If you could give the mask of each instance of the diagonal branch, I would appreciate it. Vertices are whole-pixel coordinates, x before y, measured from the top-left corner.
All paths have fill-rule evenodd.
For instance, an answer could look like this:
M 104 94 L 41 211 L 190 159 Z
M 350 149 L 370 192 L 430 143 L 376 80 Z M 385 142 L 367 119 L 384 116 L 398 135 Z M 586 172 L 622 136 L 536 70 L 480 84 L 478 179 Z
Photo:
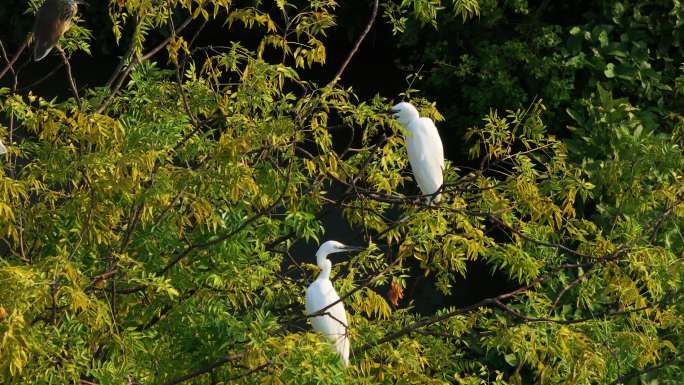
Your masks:
M 230 232 L 211 240 L 206 241 L 193 244 L 187 247 L 181 252 L 170 262 L 159 271 L 157 275 L 163 275 L 181 260 L 195 250 L 217 245 L 231 238 L 239 233 L 250 225 L 255 221 L 264 216 L 269 215 L 280 206 L 281 202 L 288 190 L 290 184 L 292 173 L 292 165 L 291 163 L 286 176 L 283 190 L 270 206 L 265 209 L 258 212 L 247 219 L 237 228 Z
M 124 81 L 137 65 L 151 58 L 164 48 L 171 40 L 177 34 L 181 33 L 190 23 L 193 19 L 191 14 L 175 31 L 175 33 L 165 39 L 160 43 L 145 54 L 138 58 L 139 57 L 134 58 L 128 66 L 123 71 L 120 65 L 115 71 L 108 83 L 110 86 L 114 84 L 108 96 L 96 111 L 99 115 L 105 112 L 113 102 L 116 95 L 123 85 Z M 115 84 L 114 81 L 118 72 L 122 72 L 118 75 L 118 79 Z M 204 6 L 210 3 L 206 2 Z
M 66 68 L 67 77 L 69 81 L 72 92 L 75 98 L 75 100 L 78 106 L 79 110 L 83 111 L 83 107 L 79 97 L 78 90 L 75 81 L 73 77 L 71 68 L 70 63 L 65 53 L 61 47 L 57 44 L 56 48 L 60 54 L 63 60 L 63 62 Z
M 225 356 L 210 364 L 204 367 L 182 376 L 180 376 L 172 380 L 165 382 L 159 385 L 175 385 L 186 381 L 199 376 L 203 374 L 208 373 L 221 366 L 230 362 L 235 361 L 245 356 L 249 351 L 244 352 L 229 356 Z
M 627 374 L 620 376 L 609 385 L 613 385 L 624 384 L 629 380 L 633 378 L 641 376 L 643 374 L 658 370 L 663 368 L 669 365 L 672 365 L 678 362 L 682 361 L 682 355 L 680 354 L 672 357 L 657 364 L 644 368 L 640 370 L 635 370 Z
M 358 38 L 349 54 L 340 67 L 336 73 L 334 79 L 329 83 L 329 87 L 330 86 L 334 85 L 340 78 L 359 48 L 361 44 L 367 35 L 370 31 L 375 21 L 378 12 L 379 0 L 374 0 L 372 12 L 369 20 L 366 26 Z
M 18 59 L 21 54 L 26 48 L 28 44 L 28 38 L 27 38 L 20 47 L 12 59 L 7 61 L 7 66 L 0 73 L 0 79 L 2 79 L 8 70 L 10 70 L 14 73 L 13 65 Z

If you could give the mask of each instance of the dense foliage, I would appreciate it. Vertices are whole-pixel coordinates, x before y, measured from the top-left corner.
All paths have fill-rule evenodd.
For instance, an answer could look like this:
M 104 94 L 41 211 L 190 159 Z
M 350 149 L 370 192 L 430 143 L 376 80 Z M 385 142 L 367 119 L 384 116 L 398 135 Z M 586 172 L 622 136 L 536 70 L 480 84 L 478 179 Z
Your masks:
M 406 92 L 362 100 L 335 78 L 319 84 L 306 76 L 310 68 L 326 67 L 326 34 L 340 22 L 335 16 L 345 4 L 333 1 L 115 0 L 89 7 L 106 7 L 114 30 L 108 31 L 126 52 L 106 86 L 72 89 L 71 98 L 49 100 L 18 87 L 22 73 L 11 64 L 1 74 L 13 85 L 0 89 L 1 137 L 9 149 L 0 180 L 0 382 L 10 384 L 177 384 L 269 383 L 274 384 L 678 384 L 682 382 L 684 238 L 684 121 L 680 96 L 684 93 L 683 8 L 679 1 L 567 3 L 546 1 L 428 0 L 383 1 L 358 9 L 390 27 L 401 54 L 396 64 L 412 72 Z M 333 280 L 350 315 L 351 366 L 345 369 L 328 343 L 311 332 L 303 313 L 304 290 L 317 273 L 312 256 L 303 264 L 290 253 L 294 242 L 327 240 L 320 217 L 328 210 L 338 210 L 369 249 L 333 265 Z M 384 112 L 401 97 L 409 99 L 436 122 L 447 142 L 447 154 L 462 154 L 447 163 L 442 203 L 428 207 L 416 195 L 399 125 Z M 426 274 L 444 295 L 454 295 L 454 283 L 468 275 L 473 260 L 510 279 L 513 289 L 460 308 L 448 307 L 420 315 L 409 300 L 393 303 L 410 277 Z M 66 73 L 73 78 L 67 58 L 89 53 L 94 39 L 81 16 L 62 40 Z M 210 46 L 196 44 L 207 23 L 251 37 Z M 34 13 L 39 1 L 31 1 L 27 15 Z M 15 53 L 2 54 L 6 64 Z

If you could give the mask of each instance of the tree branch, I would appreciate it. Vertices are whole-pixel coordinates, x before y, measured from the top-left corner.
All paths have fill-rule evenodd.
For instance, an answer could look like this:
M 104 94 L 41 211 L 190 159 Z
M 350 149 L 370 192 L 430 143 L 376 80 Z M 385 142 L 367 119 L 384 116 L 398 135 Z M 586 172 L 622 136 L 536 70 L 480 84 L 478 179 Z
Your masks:
M 193 19 L 191 14 L 175 31 L 175 33 L 168 37 L 141 57 L 139 58 L 134 58 L 126 68 L 120 75 L 115 85 L 111 90 L 109 95 L 102 103 L 96 111 L 99 115 L 105 112 L 109 107 L 113 101 L 116 95 L 123 85 L 123 83 L 135 66 L 151 58 L 164 48 L 171 40 L 175 35 L 181 33 L 190 23 Z M 114 83 L 113 80 L 116 76 L 113 74 L 108 84 Z M 115 75 L 117 71 L 121 72 L 120 65 L 115 71 Z M 204 6 L 206 6 L 211 3 L 206 2 Z
M 679 361 L 681 361 L 682 357 L 681 355 L 676 355 L 660 363 L 655 365 L 649 366 L 640 370 L 635 370 L 627 374 L 620 376 L 609 385 L 615 385 L 622 384 L 631 379 L 642 375 L 643 374 L 658 370 L 666 366 L 671 365 Z
M 333 79 L 328 85 L 331 86 L 337 83 L 343 73 L 356 53 L 364 39 L 371 29 L 377 16 L 377 13 L 379 4 L 379 0 L 375 0 L 373 4 L 372 12 L 369 20 L 366 26 L 357 40 L 346 58 L 336 73 Z
M 26 48 L 28 44 L 28 38 L 27 38 L 20 47 L 12 59 L 8 61 L 6 67 L 0 73 L 0 79 L 2 79 L 8 70 L 10 70 L 14 73 L 13 65 L 17 60 L 21 54 Z
M 235 361 L 245 356 L 249 352 L 248 351 L 240 353 L 230 356 L 225 356 L 210 364 L 204 367 L 182 376 L 180 376 L 174 379 L 163 383 L 158 385 L 175 385 L 186 381 L 212 371 L 217 368 L 225 364 L 230 362 Z
M 66 68 L 67 77 L 71 87 L 76 102 L 80 111 L 84 110 L 80 100 L 77 87 L 74 79 L 72 73 L 70 64 L 68 59 L 65 53 L 61 47 L 57 44 L 56 48 L 60 54 L 63 60 L 63 62 Z

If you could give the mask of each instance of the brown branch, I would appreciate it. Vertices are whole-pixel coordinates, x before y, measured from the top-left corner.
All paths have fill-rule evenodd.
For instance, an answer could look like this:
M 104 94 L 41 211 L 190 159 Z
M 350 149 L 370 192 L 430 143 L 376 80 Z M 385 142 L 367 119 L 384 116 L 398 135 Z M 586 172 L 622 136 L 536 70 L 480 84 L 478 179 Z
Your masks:
M 262 370 L 266 368 L 272 364 L 272 360 L 269 360 L 262 364 L 241 374 L 227 378 L 226 383 L 245 377 L 258 371 Z
M 277 206 L 278 202 L 276 202 L 265 210 L 259 212 L 250 217 L 237 228 L 234 230 L 217 238 L 211 240 L 190 245 L 181 252 L 170 262 L 160 270 L 157 274 L 162 275 L 164 274 L 181 260 L 195 250 L 212 246 L 224 242 L 237 234 L 243 230 L 253 222 L 262 217 L 272 212 Z
M 230 362 L 235 361 L 245 356 L 249 352 L 244 352 L 229 356 L 225 356 L 210 364 L 200 369 L 194 371 L 188 374 L 181 376 L 169 381 L 165 382 L 159 385 L 175 385 L 209 372 L 213 371 L 213 370 Z
M 599 314 L 590 317 L 571 319 L 557 319 L 538 317 L 528 317 L 514 310 L 499 300 L 494 300 L 493 303 L 495 305 L 500 309 L 528 323 L 534 323 L 545 322 L 566 325 L 574 324 L 597 320 L 601 317 L 610 317 L 639 312 L 650 309 L 651 309 L 658 304 L 640 307 L 638 308 Z
M 4 71 L 3 74 L 9 69 L 14 76 L 16 77 L 16 73 L 14 69 L 11 61 L 8 56 L 3 43 L 0 40 L 0 50 L 2 54 L 3 59 L 8 63 L 7 66 Z M 2 77 L 1 75 L 0 78 Z
M 660 228 L 669 215 L 676 209 L 678 205 L 684 202 L 684 194 L 677 199 L 675 201 L 669 208 L 665 209 L 661 215 L 658 219 L 653 225 L 650 231 L 651 234 L 649 238 L 650 242 L 654 242 Z
M 195 129 L 192 134 L 194 134 L 196 130 L 200 127 L 197 120 L 191 110 L 189 102 L 186 94 L 183 88 L 182 77 L 180 71 L 180 67 L 176 66 L 176 77 L 179 94 L 181 95 L 181 99 L 187 115 L 189 116 Z
M 483 307 L 493 304 L 494 298 L 487 298 L 469 306 L 463 307 L 439 316 L 435 316 L 419 321 L 410 324 L 404 328 L 394 332 L 386 334 L 385 336 L 372 343 L 367 343 L 355 352 L 362 353 L 375 346 L 377 346 L 396 339 L 409 334 L 421 328 L 443 321 L 458 315 L 465 314 Z
M 291 180 L 292 164 L 291 162 L 288 168 L 288 172 L 285 178 L 285 186 L 283 190 L 270 206 L 263 210 L 253 215 L 245 221 L 236 229 L 228 233 L 211 240 L 190 245 L 159 271 L 157 275 L 163 275 L 171 268 L 194 250 L 213 246 L 223 242 L 231 238 L 243 230 L 253 222 L 264 216 L 272 213 L 280 204 L 288 189 Z
M 316 314 L 320 312 L 318 312 L 314 313 L 317 315 L 311 315 L 306 318 L 309 318 L 322 317 L 326 316 L 329 317 L 341 325 L 345 328 L 345 336 L 348 336 L 348 327 L 347 323 L 344 322 L 329 312 L 327 312 L 327 311 L 320 314 Z M 339 300 L 334 303 L 336 303 L 340 302 Z M 332 304 L 327 307 L 334 305 Z
M 513 232 L 518 235 L 522 238 L 526 240 L 536 244 L 542 246 L 559 249 L 579 257 L 587 259 L 596 259 L 596 257 L 586 254 L 581 253 L 566 246 L 559 244 L 542 241 L 531 237 L 525 234 L 520 230 L 509 225 L 499 218 L 491 214 L 487 214 L 487 217 L 497 225 L 502 228 Z
M 375 0 L 373 4 L 372 12 L 369 20 L 366 26 L 362 32 L 359 36 L 352 49 L 349 53 L 344 61 L 329 84 L 330 87 L 335 84 L 340 78 L 359 48 L 361 44 L 367 35 L 370 31 L 374 23 L 377 16 L 378 8 L 379 4 L 379 0 Z
M 150 328 L 165 318 L 168 313 L 170 313 L 174 306 L 181 304 L 185 301 L 191 298 L 194 294 L 198 292 L 198 288 L 192 288 L 185 293 L 182 298 L 180 298 L 176 303 L 167 304 L 158 312 L 145 324 L 137 328 L 138 331 L 142 331 L 146 330 Z
M 163 41 L 153 48 L 147 53 L 142 56 L 141 61 L 145 61 L 148 60 L 155 55 L 165 47 L 176 35 L 181 33 L 191 22 L 194 19 L 190 15 L 184 22 L 180 24 L 178 28 L 176 29 L 174 34 L 170 36 L 163 40 Z M 206 3 L 202 6 L 205 7 L 210 3 Z
M 647 367 L 640 370 L 635 370 L 627 374 L 620 376 L 609 385 L 615 385 L 622 384 L 631 379 L 642 375 L 646 373 L 658 370 L 666 366 L 676 363 L 682 359 L 682 355 L 676 355 L 658 364 Z
M 12 59 L 8 61 L 7 66 L 0 73 L 0 79 L 2 79 L 8 70 L 10 70 L 14 73 L 13 65 L 17 60 L 21 54 L 26 48 L 28 44 L 28 38 L 27 38 L 20 47 Z
M 120 75 L 114 86 L 111 90 L 109 95 L 98 108 L 96 112 L 100 114 L 104 113 L 109 107 L 113 101 L 116 95 L 123 85 L 123 83 L 135 66 L 151 58 L 164 48 L 176 34 L 181 33 L 190 23 L 193 19 L 191 14 L 175 31 L 175 33 L 165 39 L 160 43 L 145 54 L 138 58 L 134 58 L 126 68 Z M 114 74 L 110 80 L 111 83 L 113 83 Z M 210 3 L 208 2 L 203 6 L 206 6 Z M 121 71 L 118 66 L 116 70 Z
M 140 26 L 139 21 L 139 16 L 133 17 L 134 28 L 133 37 L 126 52 L 119 62 L 116 68 L 115 68 L 106 84 L 107 88 L 111 89 L 112 85 L 119 75 L 124 68 L 126 61 L 129 60 L 133 53 L 135 44 L 135 36 L 139 31 Z
M 559 303 L 562 297 L 570 290 L 581 283 L 582 281 L 586 280 L 587 276 L 593 272 L 593 264 L 585 272 L 585 273 L 578 276 L 577 278 L 567 285 L 561 290 L 552 304 L 548 314 L 551 315 Z
M 65 64 L 67 76 L 76 102 L 80 111 L 84 110 L 83 109 L 78 93 L 78 90 L 74 79 L 72 73 L 71 67 L 68 59 L 65 53 L 61 47 L 57 44 L 56 48 L 60 54 L 63 60 L 64 66 Z
M 136 65 L 140 62 L 138 60 L 136 57 L 126 68 L 124 72 L 120 76 L 117 82 L 112 90 L 111 90 L 109 95 L 96 111 L 96 113 L 101 114 L 105 112 L 109 107 L 113 101 L 115 96 L 123 85 L 123 83 L 134 67 Z
M 29 90 L 38 85 L 41 84 L 53 76 L 64 66 L 64 62 L 60 62 L 56 67 L 44 76 L 41 78 L 26 86 L 20 88 L 20 90 Z
M 436 315 L 423 320 L 414 322 L 403 328 L 394 332 L 386 334 L 385 336 L 372 343 L 367 343 L 356 352 L 361 353 L 371 348 L 396 339 L 409 334 L 421 328 L 446 320 L 455 316 L 468 313 L 484 307 L 494 305 L 496 301 L 501 301 L 509 298 L 526 291 L 538 285 L 549 277 L 543 276 L 536 279 L 527 285 L 495 297 L 487 298 L 470 305 L 456 309 L 447 313 L 440 315 Z

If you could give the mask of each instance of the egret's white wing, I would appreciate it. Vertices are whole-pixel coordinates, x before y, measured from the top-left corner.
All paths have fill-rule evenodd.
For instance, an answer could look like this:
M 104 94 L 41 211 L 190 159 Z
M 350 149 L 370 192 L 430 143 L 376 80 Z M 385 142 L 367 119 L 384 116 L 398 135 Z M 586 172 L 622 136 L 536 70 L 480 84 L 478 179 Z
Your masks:
M 435 148 L 434 153 L 435 159 L 438 160 L 442 170 L 444 170 L 445 166 L 445 160 L 443 146 L 438 130 L 435 125 L 432 119 L 425 117 L 420 118 L 421 123 L 424 128 L 427 135 L 428 140 L 431 144 L 431 147 Z
M 346 314 L 342 302 L 338 302 L 333 306 L 325 311 L 327 314 L 310 318 L 314 330 L 325 335 L 334 342 L 335 350 L 342 356 L 345 366 L 348 365 L 350 345 L 348 335 Z M 317 279 L 307 289 L 305 300 L 305 306 L 306 314 L 312 314 L 339 300 L 340 299 L 333 286 L 330 280 Z
M 430 118 L 420 118 L 411 123 L 409 128 L 410 134 L 406 141 L 407 145 L 407 152 L 414 176 L 419 187 L 424 195 L 431 194 L 438 190 L 441 186 L 443 182 L 444 156 L 443 146 L 436 127 Z M 437 195 L 432 201 L 439 202 L 441 196 Z
M 1 140 L 0 143 L 0 155 L 6 154 L 7 153 L 7 149 L 3 142 Z

